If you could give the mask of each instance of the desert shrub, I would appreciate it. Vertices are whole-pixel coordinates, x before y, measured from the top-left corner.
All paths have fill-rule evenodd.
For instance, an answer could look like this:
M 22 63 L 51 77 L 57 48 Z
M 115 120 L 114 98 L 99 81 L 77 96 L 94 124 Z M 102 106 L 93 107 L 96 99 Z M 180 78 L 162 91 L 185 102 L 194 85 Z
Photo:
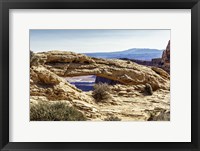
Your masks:
M 32 66 L 34 61 L 34 55 L 33 51 L 30 50 L 30 66 Z
M 110 98 L 111 97 L 109 91 L 110 93 L 110 89 L 108 84 L 106 83 L 99 83 L 94 85 L 94 90 L 92 94 L 93 98 L 98 102 L 102 102 Z
M 37 65 L 39 65 L 39 59 L 30 49 L 30 66 Z
M 129 60 L 128 59 L 127 64 L 130 64 L 132 62 Z
M 161 110 L 160 111 L 150 112 L 150 116 L 148 120 L 149 121 L 170 121 L 170 112 L 169 111 Z
M 110 116 L 106 118 L 105 117 L 104 121 L 121 121 L 121 119 L 116 116 Z
M 152 119 L 155 121 L 170 121 L 170 112 L 163 112 L 161 113 L 156 117 Z
M 132 92 L 134 90 L 130 89 L 125 90 L 128 92 Z
M 34 52 L 30 50 L 30 61 L 32 58 L 34 53 L 32 53 Z
M 153 90 L 150 84 L 147 83 L 145 86 L 145 91 L 148 95 L 152 95 L 153 94 Z
M 70 107 L 63 103 L 60 102 L 56 103 L 42 102 L 37 104 L 31 105 L 30 110 L 30 120 L 33 121 L 85 121 L 86 119 L 86 118 L 81 112 L 76 109 L 72 107 Z
M 30 49 L 30 66 L 36 66 L 42 64 L 46 63 L 45 62 L 45 60 L 40 58 L 37 54 L 33 53 Z

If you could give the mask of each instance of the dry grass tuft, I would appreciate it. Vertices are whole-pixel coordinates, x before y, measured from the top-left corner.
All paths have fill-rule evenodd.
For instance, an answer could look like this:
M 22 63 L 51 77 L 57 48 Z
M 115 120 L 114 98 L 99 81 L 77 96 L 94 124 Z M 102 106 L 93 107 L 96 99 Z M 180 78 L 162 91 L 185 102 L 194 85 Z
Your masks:
M 105 117 L 104 121 L 121 121 L 121 119 L 116 116 L 110 116 L 106 118 Z

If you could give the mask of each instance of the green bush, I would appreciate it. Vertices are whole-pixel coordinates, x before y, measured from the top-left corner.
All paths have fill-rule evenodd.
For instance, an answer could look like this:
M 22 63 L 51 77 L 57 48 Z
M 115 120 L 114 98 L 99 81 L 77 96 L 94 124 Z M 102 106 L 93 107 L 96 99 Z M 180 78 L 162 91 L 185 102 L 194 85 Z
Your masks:
M 95 84 L 94 86 L 94 90 L 92 94 L 93 98 L 98 102 L 102 102 L 106 100 L 111 98 L 111 96 L 109 92 L 110 92 L 110 89 L 108 84 L 106 83 L 98 83 L 100 84 Z
M 67 106 L 65 103 L 57 102 L 59 103 L 40 102 L 40 103 L 32 105 L 31 104 L 30 111 L 30 120 L 33 121 L 83 121 L 87 120 L 85 116 L 79 111 L 76 109 L 72 107 Z
M 121 121 L 121 119 L 115 116 L 110 116 L 106 118 L 105 117 L 104 121 Z
M 148 95 L 152 95 L 153 94 L 153 90 L 150 84 L 147 83 L 145 86 L 145 91 Z

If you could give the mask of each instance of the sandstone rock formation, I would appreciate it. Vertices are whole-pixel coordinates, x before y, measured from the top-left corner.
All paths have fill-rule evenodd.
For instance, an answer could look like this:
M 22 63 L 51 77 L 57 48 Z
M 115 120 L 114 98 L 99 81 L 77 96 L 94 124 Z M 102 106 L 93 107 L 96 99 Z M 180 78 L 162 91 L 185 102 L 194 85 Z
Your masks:
M 82 54 L 77 54 L 72 52 L 52 51 L 48 51 L 50 52 L 46 52 L 35 54 L 40 58 L 40 62 L 42 62 L 45 68 L 49 70 L 59 76 L 64 77 L 68 77 L 88 75 L 94 75 L 106 78 L 112 80 L 117 81 L 120 83 L 128 85 L 136 85 L 149 83 L 152 87 L 154 91 L 160 88 L 165 89 L 169 89 L 169 76 L 162 76 L 168 74 L 163 70 L 159 72 L 161 73 L 156 73 L 155 71 L 148 67 L 137 64 L 132 62 L 115 59 L 105 59 L 93 58 L 86 56 Z
M 167 47 L 165 48 L 167 49 L 163 51 L 162 57 L 162 61 L 166 64 L 166 63 L 170 63 L 170 42 L 169 40 Z
M 89 97 L 83 93 L 82 92 L 82 91 L 78 89 L 74 86 L 70 84 L 65 80 L 54 73 L 50 71 L 43 66 L 41 65 L 37 65 L 39 66 L 32 66 L 30 69 L 30 99 L 31 103 L 33 103 L 39 101 L 65 101 L 69 106 L 73 106 L 80 110 L 82 112 L 88 117 L 93 117 L 98 116 L 98 112 L 95 113 L 94 111 L 97 111 L 95 104 L 91 97 Z
M 168 73 L 159 68 L 153 67 L 147 67 L 133 62 L 114 59 L 107 60 L 105 59 L 92 58 L 84 55 L 65 51 L 51 51 L 47 52 L 44 52 L 33 54 L 33 58 L 31 62 L 30 73 L 30 103 L 36 103 L 39 101 L 62 101 L 84 113 L 88 119 L 102 120 L 107 117 L 114 114 L 125 120 L 147 120 L 151 117 L 155 107 L 163 108 L 157 112 L 163 112 L 163 110 L 169 111 L 169 87 L 170 89 L 169 80 L 170 78 Z M 117 85 L 110 86 L 112 90 L 111 94 L 112 98 L 105 103 L 96 103 L 90 92 L 84 92 L 67 82 L 63 77 L 81 76 L 82 75 L 94 75 L 112 80 L 117 81 Z M 154 95 L 144 97 L 142 91 L 146 83 L 150 84 L 155 92 Z M 160 98 L 163 101 L 159 101 Z
M 162 62 L 161 60 L 162 64 L 162 68 L 165 70 L 169 73 L 170 71 L 170 41 L 169 41 L 167 46 L 165 50 L 163 51 L 162 58 Z

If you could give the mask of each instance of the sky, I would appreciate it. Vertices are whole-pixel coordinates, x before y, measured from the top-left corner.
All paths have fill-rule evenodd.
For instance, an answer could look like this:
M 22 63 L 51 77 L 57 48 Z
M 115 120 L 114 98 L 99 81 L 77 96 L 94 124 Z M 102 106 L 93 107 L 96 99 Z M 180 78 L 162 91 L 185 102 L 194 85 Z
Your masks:
M 98 52 L 108 52 L 121 51 L 133 48 L 146 48 L 163 50 L 166 48 L 167 44 L 170 39 L 170 30 L 128 30 L 110 29 L 106 30 L 100 29 L 87 29 L 89 30 L 83 29 L 53 29 L 49 30 L 37 29 L 32 29 L 29 31 L 30 35 L 30 49 L 34 52 L 40 52 L 54 50 L 71 51 L 79 53 Z

